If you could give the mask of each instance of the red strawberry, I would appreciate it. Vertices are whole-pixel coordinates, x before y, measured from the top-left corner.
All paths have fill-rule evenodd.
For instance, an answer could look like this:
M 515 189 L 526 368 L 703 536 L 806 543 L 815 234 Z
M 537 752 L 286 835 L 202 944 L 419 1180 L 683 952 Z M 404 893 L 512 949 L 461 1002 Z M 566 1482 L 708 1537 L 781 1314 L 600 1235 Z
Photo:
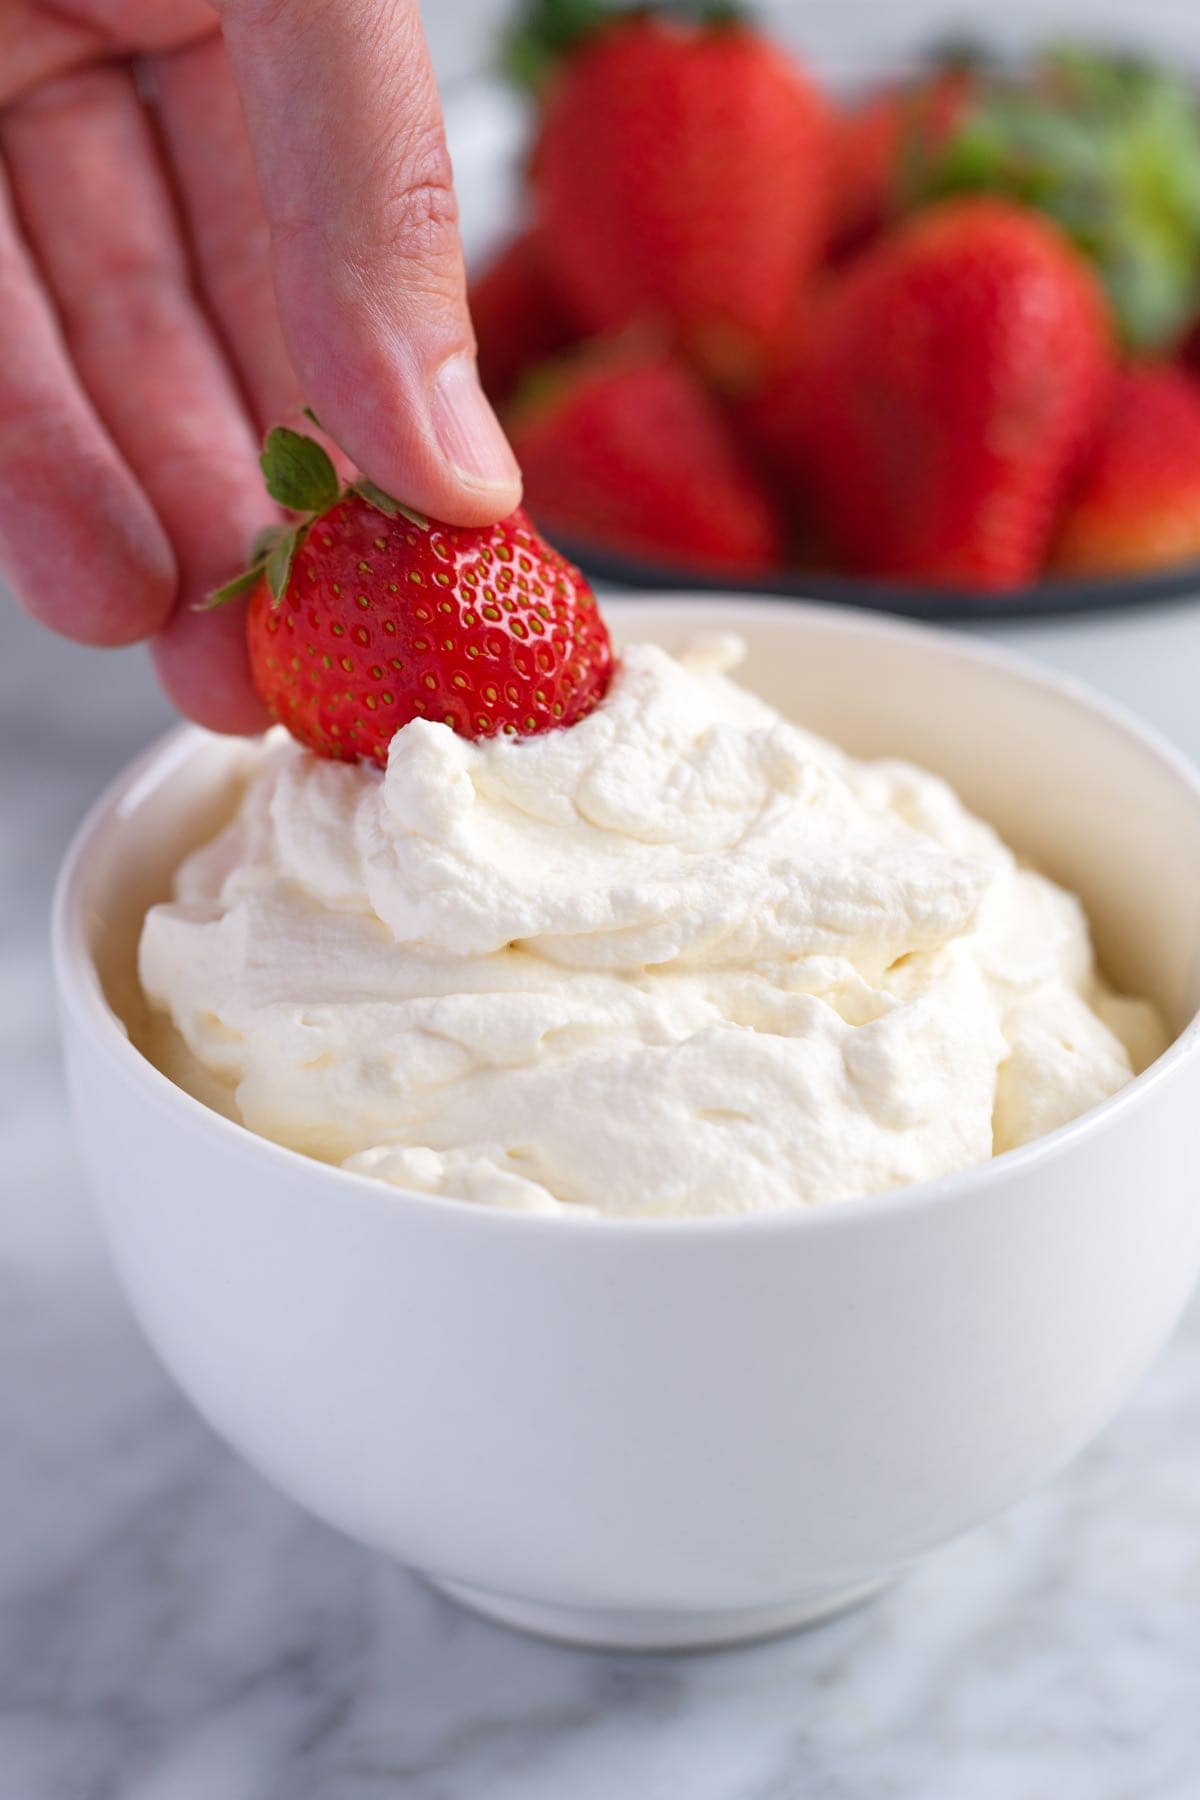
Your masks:
M 1149 361 L 1126 368 L 1114 383 L 1108 412 L 1060 524 L 1051 562 L 1058 572 L 1078 576 L 1119 574 L 1200 561 L 1200 388 L 1186 373 L 1165 362 Z
M 1040 566 L 1063 487 L 1104 402 L 1111 366 L 1111 328 L 1107 305 L 1093 273 L 1054 225 L 1006 201 L 974 199 L 946 203 L 912 219 L 861 257 L 829 292 L 813 331 L 802 382 L 795 383 L 793 479 L 800 495 L 812 495 L 836 552 L 848 567 L 865 573 L 933 584 L 1002 589 L 1030 581 Z
M 521 377 L 536 364 L 568 347 L 575 334 L 559 301 L 542 271 L 534 233 L 527 233 L 509 242 L 471 286 L 469 300 L 478 342 L 478 362 L 482 382 L 492 401 L 501 404 L 508 399 Z
M 737 387 L 751 384 L 785 333 L 799 294 L 825 238 L 829 198 L 830 111 L 824 97 L 804 73 L 770 42 L 738 23 L 689 24 L 654 15 L 619 20 L 586 41 L 552 79 L 531 171 L 547 270 L 586 332 L 612 330 L 646 317 L 668 325 L 686 351 L 718 382 Z
M 839 259 L 861 248 L 901 211 L 907 164 L 936 150 L 955 128 L 969 101 L 973 76 L 966 67 L 946 67 L 916 82 L 876 92 L 840 117 L 834 136 L 833 214 L 830 233 L 830 252 Z
M 1161 353 L 1177 340 L 1200 304 L 1200 115 L 1188 70 L 1097 47 L 1066 45 L 1044 51 L 1019 72 L 998 63 L 975 69 L 969 105 L 907 173 L 905 185 L 910 206 L 965 193 L 986 193 L 1034 208 L 1054 220 L 1094 267 L 1110 298 L 1119 339 L 1142 353 Z
M 827 572 L 838 562 L 822 526 L 815 499 L 797 465 L 795 446 L 797 408 L 806 393 L 804 354 L 810 329 L 809 312 L 800 323 L 792 352 L 778 363 L 763 388 L 726 408 L 726 416 L 744 454 L 758 471 L 774 499 L 775 507 L 786 522 L 786 563 L 791 568 Z
M 1200 378 L 1200 317 L 1194 319 L 1176 346 L 1175 355 L 1178 362 L 1195 378 Z
M 763 385 L 746 395 L 731 400 L 725 410 L 740 441 L 745 445 L 757 464 L 779 479 L 785 489 L 792 485 L 797 409 L 802 405 L 807 388 L 807 361 L 831 283 L 839 277 L 824 270 L 817 277 L 793 320 L 788 344 L 775 361 Z
M 314 440 L 279 428 L 270 432 L 262 462 L 270 493 L 290 510 L 307 516 L 295 529 L 269 534 L 248 571 L 214 595 L 214 602 L 251 589 L 246 632 L 254 681 L 272 713 L 303 744 L 329 758 L 386 762 L 390 739 L 401 726 L 418 717 L 448 725 L 463 736 L 527 735 L 574 723 L 596 707 L 611 673 L 611 648 L 603 620 L 583 576 L 543 540 L 520 509 L 491 528 L 461 528 L 427 520 L 362 480 L 342 490 L 330 459 Z
M 546 370 L 524 408 L 519 408 L 512 422 L 512 443 L 524 472 L 528 508 L 548 531 L 576 542 L 696 568 L 761 571 L 779 560 L 780 534 L 771 505 L 732 442 L 718 408 L 689 368 L 658 345 L 627 338 L 597 343 Z

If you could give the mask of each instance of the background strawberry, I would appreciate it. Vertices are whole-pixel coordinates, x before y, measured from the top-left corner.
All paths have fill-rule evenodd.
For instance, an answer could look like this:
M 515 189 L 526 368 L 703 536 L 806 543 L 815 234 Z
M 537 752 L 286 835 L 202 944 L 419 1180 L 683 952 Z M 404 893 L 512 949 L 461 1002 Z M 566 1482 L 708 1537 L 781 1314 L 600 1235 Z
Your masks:
M 485 379 L 510 412 L 535 514 L 583 546 L 729 573 L 799 565 L 927 586 L 1003 590 L 1033 583 L 1045 569 L 1056 518 L 1117 370 L 1115 347 L 1175 349 L 1180 363 L 1200 372 L 1200 115 L 1188 78 L 1128 55 L 1063 45 L 1020 64 L 953 52 L 841 109 L 827 103 L 802 67 L 720 0 L 527 0 L 505 47 L 510 74 L 537 93 L 541 119 L 529 168 L 534 223 L 479 283 L 476 303 Z M 1189 556 L 1190 441 L 1180 389 L 1168 413 L 1163 370 L 1140 365 L 1119 404 L 1138 411 L 1129 432 L 1146 467 L 1137 420 L 1159 408 L 1164 443 L 1160 516 L 1114 447 L 1093 453 L 1094 510 L 1079 487 L 1056 554 L 1088 568 L 1166 566 L 1172 533 Z
M 774 362 L 768 380 L 746 395 L 730 398 L 723 409 L 738 438 L 759 468 L 764 468 L 794 503 L 796 496 L 795 469 L 795 444 L 798 418 L 807 394 L 808 363 L 829 293 L 835 289 L 840 277 L 832 271 L 822 271 L 811 287 L 791 323 L 788 341 Z
M 572 54 L 547 83 L 544 112 L 531 166 L 535 208 L 549 274 L 584 332 L 601 332 L 649 318 L 670 329 L 679 345 L 718 383 L 736 388 L 752 384 L 774 355 L 826 235 L 830 179 L 830 109 L 816 86 L 779 48 L 740 23 L 690 24 L 668 17 L 636 16 L 606 25 Z
M 1148 362 L 1128 367 L 1115 381 L 1107 413 L 1061 522 L 1052 560 L 1057 572 L 1078 576 L 1113 575 L 1200 561 L 1200 387 L 1184 372 L 1164 362 Z
M 249 570 L 213 597 L 215 601 L 249 590 L 247 634 L 254 681 L 272 713 L 300 741 L 323 756 L 385 764 L 391 738 L 401 726 L 418 717 L 441 723 L 470 738 L 504 732 L 526 735 L 572 724 L 597 705 L 612 671 L 607 631 L 583 576 L 543 540 L 520 509 L 491 528 L 459 528 L 426 519 L 363 481 L 342 490 L 330 459 L 315 440 L 278 428 L 268 436 L 263 465 L 269 491 L 283 506 L 306 517 L 295 529 L 268 534 Z
M 606 547 L 685 566 L 755 573 L 771 566 L 781 551 L 780 529 L 770 501 L 735 446 L 717 406 L 688 367 L 656 344 L 625 338 L 595 343 L 547 370 L 511 422 L 512 441 L 525 475 L 526 501 L 535 518 L 551 532 L 583 544 Z
M 973 75 L 970 67 L 958 65 L 939 68 L 918 80 L 876 91 L 838 117 L 833 140 L 833 207 L 830 228 L 830 254 L 838 261 L 861 249 L 904 209 L 912 180 L 952 133 L 968 106 Z
M 1193 318 L 1183 335 L 1176 352 L 1180 365 L 1200 381 L 1200 318 Z
M 1022 584 L 1037 574 L 1063 487 L 1102 406 L 1110 370 L 1110 330 L 1105 299 L 1090 269 L 1051 223 L 1006 202 L 985 199 L 950 203 L 910 220 L 858 260 L 829 291 L 813 320 L 801 379 L 795 381 L 790 477 L 801 500 L 811 499 L 844 565 L 864 573 L 913 581 L 997 589 Z
M 602 27 L 637 10 L 649 10 L 649 5 L 639 9 L 618 0 L 525 0 L 501 41 L 501 66 L 514 83 L 537 92 L 542 91 L 557 67 Z M 669 9 L 682 18 L 693 14 L 700 17 L 717 8 L 700 3 L 687 4 L 684 0 L 675 0 Z
M 1016 73 L 1003 67 L 975 72 L 968 100 L 937 147 L 914 170 L 909 192 L 914 203 L 970 192 L 1005 195 L 1053 218 L 1096 269 L 1109 294 L 1123 342 L 1138 349 L 1170 347 L 1200 305 L 1200 115 L 1192 76 L 1125 55 L 1068 46 L 1046 53 L 1029 69 Z
M 562 306 L 544 274 L 534 233 L 526 232 L 500 251 L 471 285 L 469 303 L 478 343 L 478 366 L 484 388 L 495 404 L 505 403 L 524 375 L 536 364 L 566 348 L 576 335 Z

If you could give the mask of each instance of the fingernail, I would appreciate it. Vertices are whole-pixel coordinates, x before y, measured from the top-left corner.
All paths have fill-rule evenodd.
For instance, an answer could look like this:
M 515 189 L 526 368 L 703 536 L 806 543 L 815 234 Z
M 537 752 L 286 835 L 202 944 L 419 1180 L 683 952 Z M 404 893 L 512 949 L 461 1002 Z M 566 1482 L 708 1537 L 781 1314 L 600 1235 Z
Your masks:
M 466 483 L 475 487 L 502 488 L 520 483 L 519 467 L 494 412 L 479 384 L 475 361 L 469 353 L 461 352 L 449 358 L 435 374 L 431 398 L 431 418 L 440 450 Z

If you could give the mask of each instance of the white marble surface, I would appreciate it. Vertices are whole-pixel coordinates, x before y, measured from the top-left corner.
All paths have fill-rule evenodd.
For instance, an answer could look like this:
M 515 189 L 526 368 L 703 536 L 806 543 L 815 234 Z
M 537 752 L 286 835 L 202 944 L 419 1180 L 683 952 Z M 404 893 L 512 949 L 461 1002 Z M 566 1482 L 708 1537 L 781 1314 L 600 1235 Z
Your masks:
M 698 1657 L 614 1657 L 557 1649 L 507 1634 L 460 1613 L 403 1572 L 310 1521 L 232 1458 L 173 1391 L 130 1323 L 90 1223 L 68 1131 L 55 1040 L 44 921 L 53 870 L 73 824 L 106 777 L 168 719 L 139 654 L 93 655 L 48 639 L 9 608 L 0 611 L 0 1550 L 0 1800 L 1195 1800 L 1200 1787 L 1200 1311 L 1196 1308 L 1119 1420 L 1060 1480 L 1000 1522 L 941 1554 L 874 1606 L 811 1633 L 757 1648 Z M 1001 635 L 1129 700 L 1200 755 L 1200 606 L 1088 623 L 1006 629 Z

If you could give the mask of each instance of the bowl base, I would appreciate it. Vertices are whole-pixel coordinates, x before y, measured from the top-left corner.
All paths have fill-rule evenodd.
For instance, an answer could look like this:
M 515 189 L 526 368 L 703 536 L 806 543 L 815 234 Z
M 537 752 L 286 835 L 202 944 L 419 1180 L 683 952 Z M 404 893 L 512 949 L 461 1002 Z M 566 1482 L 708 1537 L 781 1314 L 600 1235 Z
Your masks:
M 873 1597 L 894 1578 L 886 1577 L 834 1590 L 815 1590 L 786 1604 L 707 1611 L 617 1609 L 554 1606 L 491 1593 L 465 1584 L 428 1578 L 435 1589 L 478 1615 L 519 1631 L 562 1643 L 592 1648 L 641 1651 L 698 1650 L 728 1646 L 778 1636 L 831 1618 Z

